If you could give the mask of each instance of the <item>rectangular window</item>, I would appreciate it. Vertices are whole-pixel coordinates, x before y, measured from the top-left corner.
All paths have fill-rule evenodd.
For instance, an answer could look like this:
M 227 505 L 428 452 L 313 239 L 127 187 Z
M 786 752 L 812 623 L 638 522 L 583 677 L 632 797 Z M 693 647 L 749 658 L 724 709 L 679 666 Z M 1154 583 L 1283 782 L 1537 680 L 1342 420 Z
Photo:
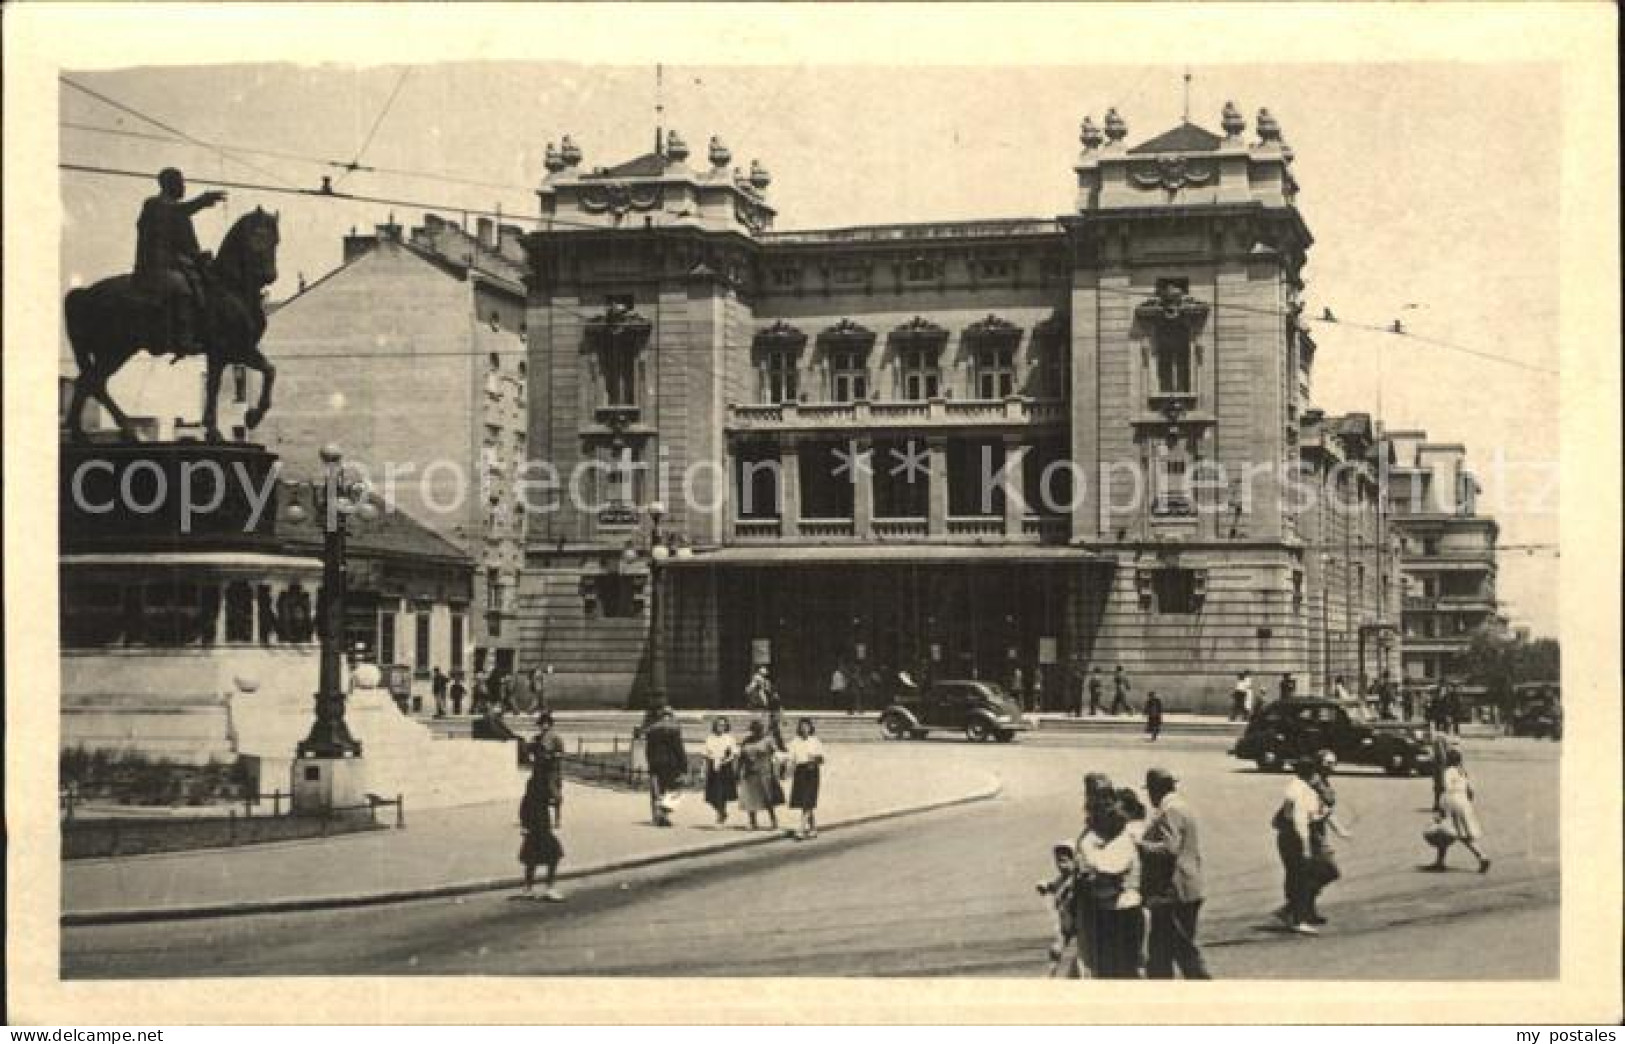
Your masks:
M 1197 611 L 1195 570 L 1175 568 L 1160 568 L 1153 573 L 1153 593 L 1157 614 L 1191 614 Z
M 902 399 L 920 401 L 939 396 L 940 391 L 940 372 L 935 351 L 930 349 L 907 349 L 901 353 Z
M 840 350 L 832 353 L 831 366 L 832 400 L 836 402 L 849 403 L 867 398 L 867 378 L 866 359 L 862 351 Z
M 414 672 L 425 673 L 430 670 L 431 629 L 431 612 L 420 608 L 415 614 L 414 639 Z
M 623 618 L 635 616 L 637 612 L 636 592 L 633 577 L 625 575 L 614 575 L 604 574 L 594 578 L 597 605 L 601 615 L 607 618 Z
M 763 403 L 778 404 L 797 401 L 799 393 L 797 363 L 797 353 L 790 351 L 771 351 L 766 354 L 763 381 Z
M 1012 262 L 1005 260 L 986 260 L 978 263 L 978 274 L 982 279 L 994 280 L 1007 279 L 1011 276 L 1013 269 Z
M 1165 455 L 1158 458 L 1155 473 L 1155 496 L 1153 502 L 1153 515 L 1187 515 L 1195 513 L 1191 492 L 1188 459 L 1181 455 Z
M 1421 555 L 1428 557 L 1435 557 L 1439 555 L 1440 551 L 1440 543 L 1438 537 L 1423 537 L 1421 543 Z
M 778 482 L 781 461 L 777 445 L 771 443 L 741 444 L 735 454 L 735 492 L 737 517 L 751 519 L 780 517 Z
M 905 274 L 906 279 L 911 282 L 935 281 L 941 277 L 943 270 L 942 262 L 922 259 L 910 262 L 906 265 Z
M 868 278 L 868 270 L 865 265 L 837 265 L 831 272 L 831 281 L 836 284 L 849 285 L 861 284 L 866 282 Z
M 502 610 L 501 599 L 500 570 L 492 568 L 487 570 L 486 579 L 486 606 L 488 611 L 495 612 Z
M 464 663 L 464 647 L 466 639 L 466 617 L 460 613 L 452 613 L 450 620 L 450 634 L 451 638 L 450 653 L 450 668 L 453 673 L 462 670 Z
M 986 400 L 1001 399 L 1014 394 L 1014 350 L 1010 348 L 983 348 L 976 353 L 976 381 L 978 398 Z
M 792 267 L 780 267 L 772 269 L 771 276 L 772 284 L 779 288 L 791 288 L 797 285 L 799 281 L 799 270 Z
M 380 664 L 387 665 L 396 663 L 396 614 L 392 609 L 380 612 L 378 619 L 378 634 L 377 645 L 379 652 Z

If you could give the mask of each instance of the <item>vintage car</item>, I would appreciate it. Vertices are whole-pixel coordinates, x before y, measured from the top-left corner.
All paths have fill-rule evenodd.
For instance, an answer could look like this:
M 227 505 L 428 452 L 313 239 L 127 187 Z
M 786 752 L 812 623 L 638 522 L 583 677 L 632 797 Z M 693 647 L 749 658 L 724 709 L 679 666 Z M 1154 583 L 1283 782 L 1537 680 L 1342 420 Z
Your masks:
M 1033 726 L 1024 716 L 1018 704 L 996 683 L 973 680 L 946 680 L 929 683 L 924 689 L 900 687 L 893 701 L 881 714 L 879 720 L 883 737 L 890 739 L 923 738 L 934 730 L 962 732 L 968 740 L 1010 742 L 1018 732 L 1030 730 Z
M 1377 767 L 1392 775 L 1405 776 L 1433 771 L 1433 754 L 1424 729 L 1409 723 L 1375 720 L 1362 703 L 1309 697 L 1283 700 L 1265 706 L 1255 714 L 1230 753 L 1234 757 L 1255 762 L 1261 771 L 1285 771 L 1298 761 L 1324 749 L 1332 751 L 1341 765 L 1361 765 Z
M 1509 724 L 1511 735 L 1558 740 L 1562 738 L 1563 718 L 1559 683 L 1521 683 L 1514 689 L 1514 708 Z

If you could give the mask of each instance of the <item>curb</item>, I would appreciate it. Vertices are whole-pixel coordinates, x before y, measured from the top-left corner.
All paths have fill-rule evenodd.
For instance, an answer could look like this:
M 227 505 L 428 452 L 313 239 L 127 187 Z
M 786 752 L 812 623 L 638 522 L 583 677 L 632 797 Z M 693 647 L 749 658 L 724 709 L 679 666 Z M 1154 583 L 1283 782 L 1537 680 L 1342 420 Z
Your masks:
M 275 899 L 177 907 L 120 909 L 62 913 L 60 926 L 73 927 L 187 920 L 279 912 L 299 912 L 381 905 L 425 899 L 442 898 L 512 889 L 523 883 L 521 875 L 508 876 L 384 892 L 308 898 Z M 781 831 L 708 844 L 699 844 L 663 853 L 617 859 L 557 874 L 559 880 L 579 880 L 666 863 L 738 850 L 788 840 Z M 916 805 L 884 809 L 820 827 L 824 833 L 991 800 L 1002 792 L 1002 783 L 995 778 L 986 786 L 967 795 Z

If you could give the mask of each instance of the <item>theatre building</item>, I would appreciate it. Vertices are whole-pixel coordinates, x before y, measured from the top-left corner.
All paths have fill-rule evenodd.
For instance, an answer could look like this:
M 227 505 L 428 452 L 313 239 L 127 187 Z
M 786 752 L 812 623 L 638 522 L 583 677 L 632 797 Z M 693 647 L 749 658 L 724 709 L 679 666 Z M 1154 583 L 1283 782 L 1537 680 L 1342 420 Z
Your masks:
M 1322 616 L 1306 585 L 1305 505 L 1284 488 L 1297 463 L 1314 350 L 1297 319 L 1310 234 L 1297 208 L 1291 151 L 1267 111 L 1252 126 L 1227 105 L 1217 134 L 1189 122 L 1133 145 L 1123 116 L 1083 122 L 1073 211 L 1052 217 L 775 232 L 768 171 L 755 160 L 742 170 L 718 140 L 697 158 L 674 132 L 653 152 L 615 167 L 589 166 L 569 139 L 551 148 L 540 197 L 544 228 L 527 239 L 531 458 L 557 468 L 560 489 L 533 498 L 521 599 L 523 665 L 553 664 L 560 705 L 627 705 L 659 689 L 680 705 L 736 705 L 752 666 L 770 664 L 791 706 L 819 706 L 838 661 L 908 669 L 927 676 L 1035 681 L 1052 707 L 1079 670 L 1126 668 L 1138 703 L 1154 688 L 1172 709 L 1222 708 L 1237 671 L 1294 672 L 1311 692 Z

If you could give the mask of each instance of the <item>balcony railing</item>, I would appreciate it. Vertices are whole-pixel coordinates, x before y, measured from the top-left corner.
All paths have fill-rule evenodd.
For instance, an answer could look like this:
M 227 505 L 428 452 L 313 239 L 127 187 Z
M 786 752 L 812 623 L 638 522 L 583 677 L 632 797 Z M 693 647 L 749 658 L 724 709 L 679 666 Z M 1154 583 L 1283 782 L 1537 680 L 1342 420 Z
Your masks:
M 973 517 L 949 517 L 946 522 L 948 535 L 953 536 L 975 537 L 980 536 L 1002 536 L 1004 532 L 1004 520 L 998 517 L 971 516 Z
M 896 539 L 925 538 L 928 534 L 928 521 L 923 518 L 875 518 L 872 523 L 873 534 L 878 539 Z
M 734 430 L 751 430 L 898 427 L 945 427 L 987 425 L 1034 425 L 1063 423 L 1068 412 L 1064 400 L 1015 396 L 993 400 L 973 399 L 961 400 L 933 399 L 922 401 L 906 400 L 764 404 L 729 404 L 728 427 Z
M 802 537 L 812 539 L 839 538 L 849 538 L 854 536 L 854 521 L 850 519 L 804 519 L 800 520 L 798 528 Z
M 740 540 L 778 540 L 782 534 L 782 524 L 779 518 L 741 518 L 735 520 L 734 527 L 735 537 Z

